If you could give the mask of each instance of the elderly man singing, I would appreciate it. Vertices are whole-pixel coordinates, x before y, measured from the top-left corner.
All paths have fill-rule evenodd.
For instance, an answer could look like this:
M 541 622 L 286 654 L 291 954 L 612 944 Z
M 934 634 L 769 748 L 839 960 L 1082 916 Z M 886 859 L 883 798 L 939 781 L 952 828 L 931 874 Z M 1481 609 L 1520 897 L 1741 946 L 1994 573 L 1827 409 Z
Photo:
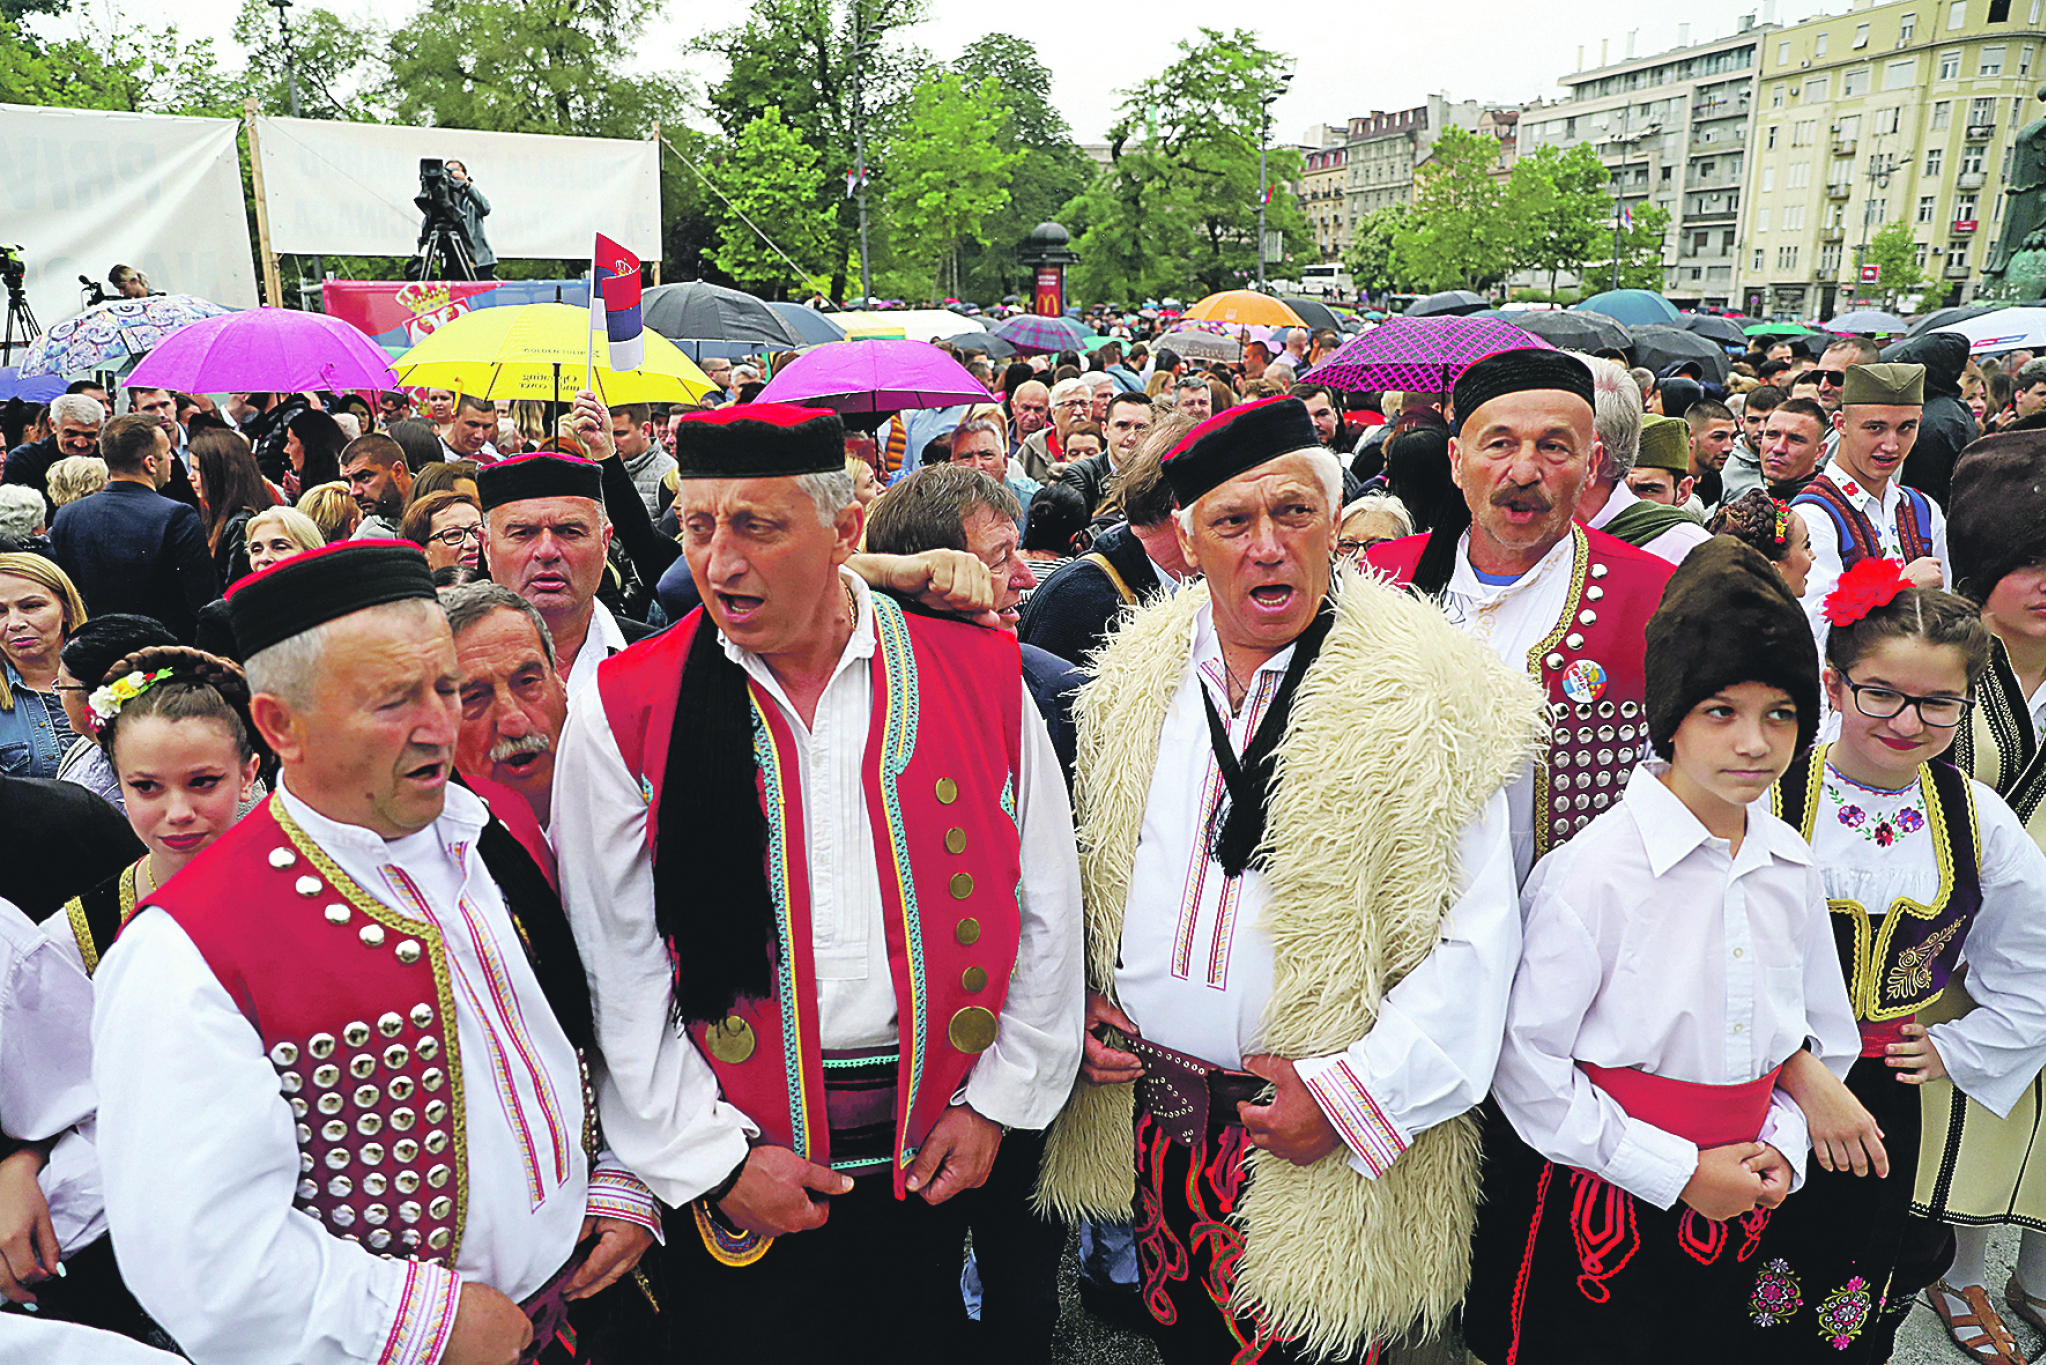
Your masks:
M 1097 658 L 1096 679 L 1081 692 L 1078 788 L 1088 935 L 1088 1040 L 1082 1081 L 1050 1136 L 1040 1197 L 1071 1217 L 1136 1217 L 1143 1297 L 1166 1363 L 1366 1357 L 1381 1342 L 1440 1324 L 1461 1297 L 1478 1186 L 1475 1107 L 1490 1085 L 1520 935 L 1504 785 L 1532 756 L 1543 715 L 1536 689 L 1431 609 L 1374 579 L 1330 570 L 1342 472 L 1297 398 L 1234 407 L 1191 430 L 1163 462 L 1179 505 L 1178 540 L 1206 582 L 1143 603 Z

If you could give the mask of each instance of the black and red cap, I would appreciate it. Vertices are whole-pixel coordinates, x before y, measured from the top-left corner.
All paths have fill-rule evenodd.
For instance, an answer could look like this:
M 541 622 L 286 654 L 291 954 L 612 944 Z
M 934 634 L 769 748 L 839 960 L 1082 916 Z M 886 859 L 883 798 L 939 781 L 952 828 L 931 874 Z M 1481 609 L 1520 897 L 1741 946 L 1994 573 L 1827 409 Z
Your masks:
M 1527 347 L 1498 352 L 1471 364 L 1454 383 L 1451 402 L 1458 431 L 1486 403 L 1507 394 L 1528 391 L 1562 391 L 1581 398 L 1588 407 L 1594 405 L 1594 388 L 1592 372 L 1582 361 L 1558 349 Z
M 1161 468 L 1180 508 L 1190 507 L 1202 495 L 1246 471 L 1293 452 L 1322 449 L 1317 428 L 1301 399 L 1284 396 L 1231 407 L 1199 423 L 1164 457 Z
M 676 425 L 674 454 L 680 479 L 791 477 L 845 471 L 844 424 L 835 411 L 782 403 L 750 403 L 684 415 Z
M 402 540 L 366 539 L 340 542 L 298 554 L 240 580 L 225 593 L 235 641 L 243 659 L 328 622 L 373 606 L 411 599 L 436 600 L 436 589 L 421 546 Z
M 597 463 L 572 455 L 543 452 L 499 461 L 482 467 L 476 476 L 481 509 L 486 513 L 495 507 L 524 500 L 557 497 L 577 497 L 602 502 L 602 475 Z

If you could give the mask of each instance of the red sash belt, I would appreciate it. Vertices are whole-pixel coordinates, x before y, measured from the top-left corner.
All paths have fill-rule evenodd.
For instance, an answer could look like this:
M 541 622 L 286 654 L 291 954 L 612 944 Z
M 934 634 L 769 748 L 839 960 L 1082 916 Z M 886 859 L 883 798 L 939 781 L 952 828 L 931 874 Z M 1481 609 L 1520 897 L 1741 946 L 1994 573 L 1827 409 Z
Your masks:
M 1858 1024 L 1861 1037 L 1860 1058 L 1879 1058 L 1887 1055 L 1885 1051 L 1887 1045 L 1906 1041 L 1903 1031 L 1904 1025 L 1914 1022 L 1913 1018 L 1906 1017 L 1885 1021 L 1863 1021 Z
M 1681 1081 L 1629 1068 L 1606 1068 L 1579 1061 L 1578 1066 L 1594 1084 L 1614 1098 L 1629 1115 L 1691 1141 L 1702 1148 L 1754 1141 L 1762 1128 L 1781 1066 L 1745 1084 L 1715 1085 Z

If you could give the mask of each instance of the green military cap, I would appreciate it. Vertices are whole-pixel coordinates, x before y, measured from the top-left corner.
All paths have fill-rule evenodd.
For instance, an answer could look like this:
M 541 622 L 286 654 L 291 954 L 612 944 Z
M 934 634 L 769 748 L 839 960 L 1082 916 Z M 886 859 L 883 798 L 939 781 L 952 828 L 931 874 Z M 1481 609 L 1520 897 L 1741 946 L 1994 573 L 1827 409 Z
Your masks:
M 1689 472 L 1690 430 L 1687 421 L 1645 413 L 1635 467 L 1668 469 L 1682 476 Z
M 1892 362 L 1850 366 L 1845 373 L 1842 398 L 1843 406 L 1862 404 L 1893 406 L 1924 406 L 1924 365 Z

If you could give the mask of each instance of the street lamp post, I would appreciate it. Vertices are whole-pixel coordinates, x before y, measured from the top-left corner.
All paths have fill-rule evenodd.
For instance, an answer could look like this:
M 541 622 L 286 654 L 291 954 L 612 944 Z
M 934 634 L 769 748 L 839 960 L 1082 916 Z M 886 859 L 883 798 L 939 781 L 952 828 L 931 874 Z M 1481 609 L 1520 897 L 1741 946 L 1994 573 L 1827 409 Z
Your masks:
M 1257 288 L 1262 292 L 1266 283 L 1265 267 L 1266 207 L 1269 196 L 1267 180 L 1267 154 L 1271 105 L 1285 94 L 1293 75 L 1289 72 L 1280 76 L 1277 86 L 1260 98 L 1259 184 L 1257 242 Z
M 1625 194 L 1625 179 L 1630 151 L 1645 139 L 1658 132 L 1661 126 L 1658 120 L 1640 132 L 1611 139 L 1612 143 L 1621 147 L 1621 161 L 1616 182 L 1616 190 L 1613 223 L 1611 288 L 1617 290 L 1620 286 L 1620 236 Z
M 1872 148 L 1866 177 L 1870 183 L 1870 189 L 1864 199 L 1861 237 L 1856 250 L 1854 284 L 1850 298 L 1858 301 L 1861 296 L 1861 272 L 1866 262 L 1870 231 L 1875 205 L 1874 190 L 1887 188 L 1892 172 L 1884 156 L 1873 148 L 1876 139 L 1872 138 Z
M 873 46 L 877 45 L 878 36 L 866 36 L 860 29 L 860 6 L 856 3 L 853 9 L 854 32 L 853 69 L 853 114 L 855 137 L 855 186 L 858 202 L 858 222 L 862 307 L 872 307 L 872 294 L 868 252 L 867 174 L 864 151 L 863 64 Z
M 295 0 L 268 0 L 269 4 L 276 9 L 279 17 L 280 33 L 286 68 L 289 112 L 293 118 L 301 117 L 299 85 L 296 78 L 294 50 L 287 12 Z M 311 258 L 316 280 L 325 278 L 323 257 L 316 254 Z

